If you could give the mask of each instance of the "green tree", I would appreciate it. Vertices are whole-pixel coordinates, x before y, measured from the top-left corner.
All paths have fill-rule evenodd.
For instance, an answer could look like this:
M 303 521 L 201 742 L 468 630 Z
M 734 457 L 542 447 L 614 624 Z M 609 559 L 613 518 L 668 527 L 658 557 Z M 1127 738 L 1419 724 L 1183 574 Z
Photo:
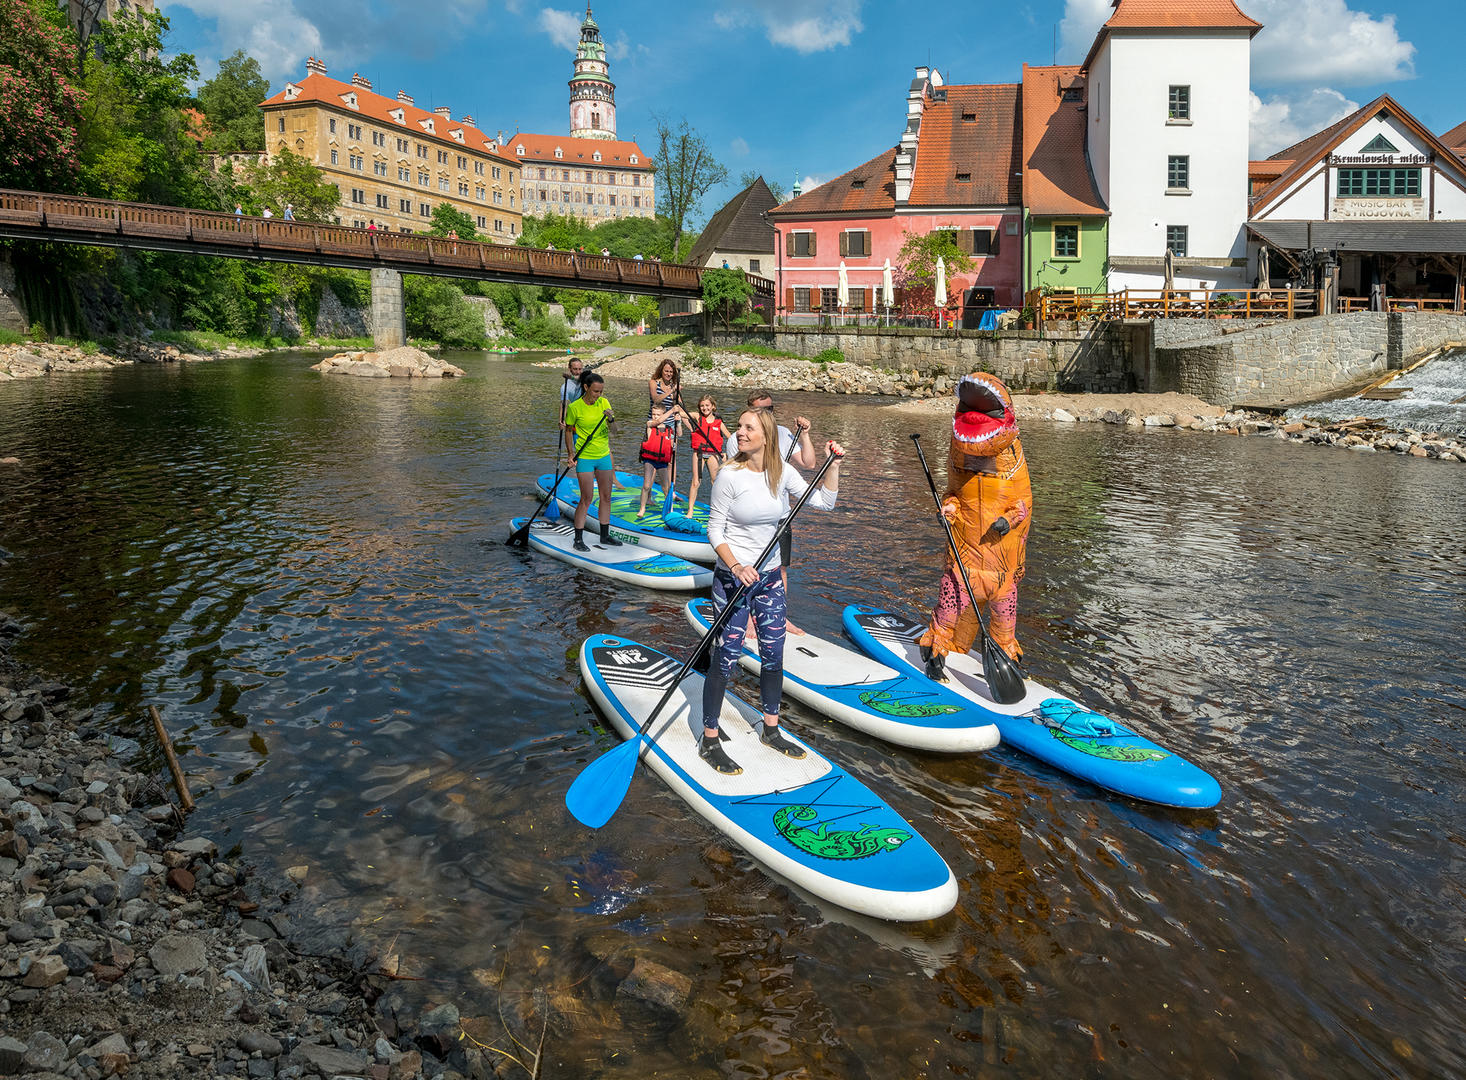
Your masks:
M 904 304 L 929 307 L 933 304 L 937 261 L 939 257 L 944 261 L 948 282 L 955 276 L 971 272 L 974 265 L 972 258 L 957 247 L 955 233 L 949 230 L 936 230 L 928 233 L 906 232 L 893 269 L 893 283 L 904 292 Z
M 631 258 L 638 254 L 671 262 L 673 245 L 671 229 L 665 218 L 627 217 L 603 222 L 592 231 L 587 247 L 597 252 L 607 248 L 614 257 Z
M 267 206 L 278 216 L 282 214 L 287 204 L 291 206 L 293 216 L 299 220 L 323 224 L 331 222 L 339 208 L 340 193 L 336 186 L 326 181 L 323 172 L 309 160 L 286 149 L 279 152 L 270 163 L 246 167 L 243 171 L 241 185 L 245 193 L 240 199 L 252 214 Z
M 740 174 L 739 181 L 740 189 L 746 189 L 759 179 L 761 174 L 753 170 L 745 170 Z M 776 181 L 770 181 L 765 178 L 765 183 L 778 203 L 783 203 L 786 198 L 785 190 L 781 184 Z
M 407 328 L 410 335 L 440 342 L 445 345 L 472 348 L 482 347 L 486 340 L 483 316 L 450 281 L 441 278 L 409 275 L 404 278 L 404 311 Z
M 57 19 L 55 4 L 39 0 L 0 0 L 0 117 L 0 186 L 64 192 L 74 191 L 83 93 L 69 78 L 71 47 Z
M 727 180 L 727 171 L 712 155 L 705 140 L 691 129 L 684 118 L 675 128 L 665 119 L 657 119 L 658 147 L 655 158 L 660 213 L 669 220 L 673 238 L 672 262 L 680 258 L 682 230 L 687 219 L 695 215 L 702 198 L 707 192 Z
M 477 239 L 474 219 L 468 214 L 459 210 L 447 202 L 442 202 L 434 208 L 428 233 L 434 236 L 445 237 L 454 232 L 458 238 L 468 240 Z
M 269 96 L 269 83 L 262 75 L 258 62 L 241 50 L 222 61 L 216 75 L 201 86 L 197 96 L 210 130 L 204 144 L 211 153 L 224 154 L 247 152 L 263 152 L 265 148 L 264 126 L 258 105 Z
M 704 271 L 702 279 L 703 289 L 702 298 L 706 309 L 719 317 L 726 328 L 730 327 L 732 320 L 743 312 L 753 294 L 753 288 L 741 269 L 709 269 Z
M 559 215 L 552 212 L 541 217 L 530 215 L 522 219 L 521 234 L 517 242 L 521 246 L 544 248 L 552 246 L 560 250 L 571 250 L 582 245 L 590 249 L 593 239 L 591 230 L 576 217 Z

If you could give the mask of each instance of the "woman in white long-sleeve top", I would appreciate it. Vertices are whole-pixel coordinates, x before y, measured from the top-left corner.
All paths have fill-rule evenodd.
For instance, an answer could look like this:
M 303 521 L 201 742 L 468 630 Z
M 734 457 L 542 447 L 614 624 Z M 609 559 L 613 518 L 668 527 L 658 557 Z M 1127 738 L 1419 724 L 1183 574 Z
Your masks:
M 799 472 L 784 465 L 778 452 L 778 433 L 770 411 L 751 408 L 740 414 L 735 432 L 739 453 L 718 474 L 711 488 L 708 535 L 718 557 L 713 588 L 715 605 L 720 611 L 741 585 L 753 586 L 738 607 L 751 606 L 761 665 L 762 742 L 791 757 L 804 757 L 805 751 L 779 731 L 787 602 L 777 547 L 760 567 L 751 565 L 768 544 L 790 507 L 809 487 Z M 733 612 L 714 653 L 704 684 L 702 757 L 721 773 L 736 774 L 743 771 L 720 746 L 719 716 L 728 682 L 742 650 L 748 619 L 742 610 Z M 812 493 L 806 505 L 828 510 L 835 506 L 843 448 L 831 441 L 826 451 L 835 458 L 824 476 L 821 488 Z

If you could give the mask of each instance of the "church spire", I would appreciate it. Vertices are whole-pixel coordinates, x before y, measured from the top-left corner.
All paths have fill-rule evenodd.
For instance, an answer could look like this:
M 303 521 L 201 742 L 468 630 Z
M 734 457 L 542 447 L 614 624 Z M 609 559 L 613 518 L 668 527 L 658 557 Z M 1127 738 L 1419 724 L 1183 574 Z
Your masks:
M 613 140 L 616 136 L 614 83 L 610 79 L 604 44 L 598 24 L 593 20 L 591 5 L 587 3 L 585 18 L 582 23 L 570 87 L 569 115 L 571 137 Z

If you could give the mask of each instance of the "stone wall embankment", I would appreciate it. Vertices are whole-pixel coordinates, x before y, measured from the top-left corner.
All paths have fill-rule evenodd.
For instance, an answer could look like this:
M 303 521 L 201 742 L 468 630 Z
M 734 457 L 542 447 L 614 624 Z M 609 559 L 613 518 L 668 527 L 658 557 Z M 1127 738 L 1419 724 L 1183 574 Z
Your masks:
M 1014 389 L 1039 389 L 1082 392 L 1128 392 L 1143 388 L 1149 352 L 1147 328 L 1116 324 L 1087 324 L 1080 330 L 1041 333 L 1034 331 L 944 331 L 889 327 L 835 328 L 776 328 L 764 331 L 712 330 L 710 344 L 714 348 L 757 344 L 812 359 L 828 349 L 838 349 L 847 361 L 868 367 L 889 370 L 915 369 L 957 375 L 980 369 L 992 371 Z

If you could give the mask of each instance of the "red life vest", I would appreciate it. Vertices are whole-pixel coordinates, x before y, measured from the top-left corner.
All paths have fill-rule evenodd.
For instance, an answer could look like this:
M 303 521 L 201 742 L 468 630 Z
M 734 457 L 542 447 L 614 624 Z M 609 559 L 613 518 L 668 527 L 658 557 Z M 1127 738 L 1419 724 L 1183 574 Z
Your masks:
M 641 454 L 644 460 L 650 460 L 658 464 L 666 464 L 670 462 L 672 455 L 672 438 L 665 429 L 657 428 L 647 437 L 641 445 Z
M 711 451 L 717 453 L 722 453 L 724 445 L 721 420 L 717 417 L 703 417 L 699 416 L 693 436 L 692 445 L 694 450 L 701 452 Z M 699 446 L 699 436 L 703 442 Z

